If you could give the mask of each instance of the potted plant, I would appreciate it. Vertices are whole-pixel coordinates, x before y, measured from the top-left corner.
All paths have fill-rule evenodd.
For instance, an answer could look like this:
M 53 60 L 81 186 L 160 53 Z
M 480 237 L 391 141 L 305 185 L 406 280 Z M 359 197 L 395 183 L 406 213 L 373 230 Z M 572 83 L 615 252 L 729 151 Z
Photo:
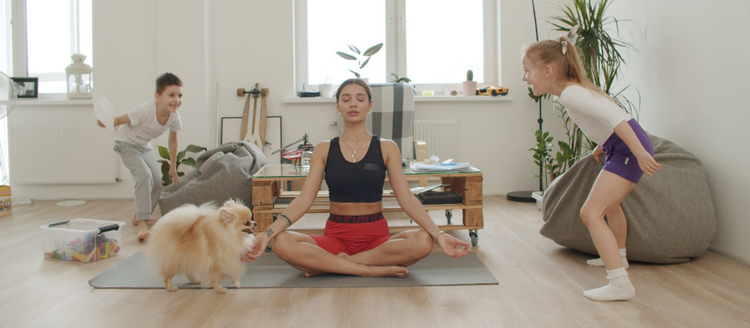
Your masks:
M 337 51 L 336 54 L 345 59 L 355 61 L 357 62 L 357 70 L 347 69 L 351 72 L 358 78 L 362 77 L 361 76 L 361 70 L 367 65 L 370 60 L 372 56 L 379 52 L 383 45 L 383 43 L 379 43 L 370 47 L 363 53 L 355 46 L 351 44 L 347 46 L 354 54 L 349 54 L 341 51 Z
M 197 153 L 208 150 L 207 148 L 198 146 L 191 144 L 186 147 L 183 151 L 179 152 L 176 156 L 175 168 L 179 177 L 182 177 L 185 173 L 178 170 L 180 165 L 184 164 L 195 169 L 196 167 L 196 160 L 191 157 L 186 157 L 187 152 Z M 168 148 L 162 146 L 158 146 L 159 155 L 164 159 L 157 160 L 162 164 L 161 168 L 162 176 L 162 182 L 164 186 L 170 185 L 172 182 L 169 176 L 169 171 L 171 166 Z
M 400 77 L 395 73 L 390 73 L 389 75 L 393 76 L 393 80 L 391 80 L 391 83 L 411 83 L 412 81 L 412 80 L 406 77 Z
M 475 96 L 477 91 L 476 92 L 477 82 L 473 80 L 473 72 L 472 70 L 468 70 L 466 76 L 466 81 L 463 82 L 463 88 L 464 96 Z
M 318 84 L 318 89 L 320 93 L 320 97 L 326 98 L 330 98 L 333 97 L 333 86 L 334 85 L 329 82 L 329 78 L 327 75 L 326 77 L 323 84 Z

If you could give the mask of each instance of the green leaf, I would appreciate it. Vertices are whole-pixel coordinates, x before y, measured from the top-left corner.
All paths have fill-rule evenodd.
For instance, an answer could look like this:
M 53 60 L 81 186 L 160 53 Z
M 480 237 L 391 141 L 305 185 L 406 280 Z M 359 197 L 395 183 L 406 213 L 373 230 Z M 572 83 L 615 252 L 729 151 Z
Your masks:
M 360 77 L 360 74 L 350 69 L 347 69 L 351 72 L 358 78 Z
M 169 171 L 170 167 L 168 163 L 164 163 L 161 168 L 162 176 L 162 184 L 166 186 L 171 184 L 171 182 L 169 176 Z
M 196 167 L 196 160 L 193 158 L 187 158 L 183 160 L 182 159 L 181 163 L 191 167 L 195 169 Z
M 371 56 L 377 53 L 383 47 L 383 43 L 379 43 L 369 48 L 364 52 L 363 56 Z
M 360 54 L 360 50 L 355 46 L 351 44 L 347 46 L 350 47 L 348 48 L 357 54 Z
M 361 69 L 365 67 L 369 61 L 371 57 L 369 57 L 358 67 Z
M 347 60 L 357 60 L 357 58 L 356 57 L 349 54 L 343 52 L 337 51 L 336 54 L 343 58 Z
M 158 146 L 158 151 L 160 156 L 165 159 L 170 159 L 169 156 L 169 152 L 167 148 L 162 146 Z

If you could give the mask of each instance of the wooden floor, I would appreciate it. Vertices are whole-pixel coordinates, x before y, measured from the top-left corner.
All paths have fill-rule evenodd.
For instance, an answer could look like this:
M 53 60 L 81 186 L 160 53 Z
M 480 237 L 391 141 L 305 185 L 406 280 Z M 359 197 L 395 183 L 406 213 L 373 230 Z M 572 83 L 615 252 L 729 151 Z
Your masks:
M 632 327 L 750 327 L 750 269 L 710 252 L 688 263 L 676 265 L 630 264 L 630 277 L 637 291 L 637 298 L 627 302 L 602 303 L 589 301 L 582 296 L 582 290 L 606 284 L 604 269 L 587 266 L 585 262 L 590 256 L 560 246 L 540 235 L 541 213 L 533 204 L 508 202 L 501 196 L 485 197 L 485 229 L 479 231 L 479 245 L 473 249 L 499 281 L 499 285 L 391 288 L 255 289 L 230 289 L 227 294 L 219 295 L 209 290 L 182 290 L 172 293 L 161 290 L 97 290 L 88 285 L 88 280 L 145 247 L 136 240 L 136 228 L 129 224 L 124 228 L 122 250 L 118 256 L 88 264 L 43 258 L 40 225 L 78 217 L 129 222 L 133 212 L 133 201 L 121 200 L 90 201 L 84 205 L 71 207 L 59 206 L 52 200 L 14 207 L 12 216 L 0 218 L 0 327 L 144 327 L 148 326 L 201 327 L 234 326 L 270 327 Z M 453 235 L 468 241 L 468 231 L 453 231 Z M 436 221 L 446 219 L 437 211 L 431 214 Z M 453 220 L 461 221 L 460 213 Z

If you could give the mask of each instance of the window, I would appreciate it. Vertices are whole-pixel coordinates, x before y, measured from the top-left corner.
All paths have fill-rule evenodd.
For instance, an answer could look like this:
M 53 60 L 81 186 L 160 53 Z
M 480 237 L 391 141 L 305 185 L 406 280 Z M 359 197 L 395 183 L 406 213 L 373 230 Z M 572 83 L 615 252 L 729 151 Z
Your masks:
M 39 93 L 66 93 L 66 79 L 65 68 L 72 63 L 70 56 L 76 53 L 84 54 L 87 58 L 85 62 L 93 67 L 92 48 L 92 0 L 12 0 L 13 10 L 13 55 L 14 76 L 24 76 L 39 77 Z
M 460 83 L 466 79 L 466 71 L 470 69 L 474 71 L 474 80 L 480 83 L 499 84 L 497 46 L 496 0 L 298 0 L 296 11 L 296 65 L 297 89 L 323 83 L 337 83 L 355 76 L 349 70 L 357 71 L 372 83 L 383 83 L 395 80 L 393 73 L 400 77 L 408 77 L 416 84 L 418 91 L 424 89 L 442 90 L 447 89 L 460 90 Z M 360 70 L 357 61 L 346 60 L 335 54 L 338 50 L 361 58 L 360 63 L 368 58 L 357 55 L 348 45 L 354 45 L 361 54 L 368 48 L 379 43 L 385 44 L 380 51 L 371 57 L 367 65 Z

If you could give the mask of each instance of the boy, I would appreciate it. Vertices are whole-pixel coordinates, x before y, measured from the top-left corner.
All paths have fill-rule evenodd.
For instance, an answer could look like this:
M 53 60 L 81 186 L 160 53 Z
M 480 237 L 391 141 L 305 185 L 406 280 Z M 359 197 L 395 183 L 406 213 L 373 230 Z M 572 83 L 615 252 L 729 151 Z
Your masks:
M 151 145 L 151 140 L 158 137 L 168 130 L 170 131 L 168 145 L 170 162 L 175 163 L 178 145 L 177 134 L 182 128 L 181 120 L 178 111 L 182 102 L 183 90 L 183 83 L 178 77 L 170 73 L 166 73 L 156 78 L 156 86 L 155 101 L 150 101 L 135 108 L 127 114 L 115 118 L 114 125 L 116 127 L 114 151 L 119 154 L 124 164 L 130 171 L 135 182 L 134 188 L 136 211 L 133 223 L 137 220 L 139 240 L 145 240 L 149 234 L 148 223 L 159 199 L 162 188 L 160 168 L 157 163 Z M 169 169 L 169 178 L 179 184 L 179 180 L 174 164 Z M 99 126 L 104 127 L 101 122 L 97 121 Z

